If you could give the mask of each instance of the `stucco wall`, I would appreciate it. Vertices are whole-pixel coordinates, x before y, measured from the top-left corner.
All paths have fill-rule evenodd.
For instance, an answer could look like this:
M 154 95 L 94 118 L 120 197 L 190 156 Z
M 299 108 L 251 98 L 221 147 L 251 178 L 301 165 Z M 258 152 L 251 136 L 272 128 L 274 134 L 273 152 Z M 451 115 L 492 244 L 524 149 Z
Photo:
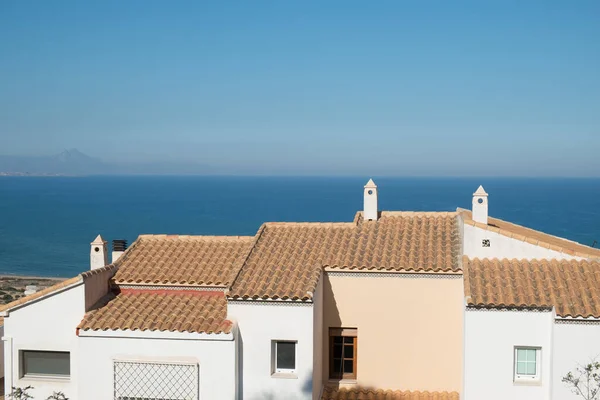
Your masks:
M 78 367 L 76 327 L 84 316 L 84 286 L 81 284 L 10 312 L 9 317 L 5 318 L 5 336 L 10 339 L 5 341 L 5 388 L 8 394 L 11 386 L 22 387 L 30 385 L 36 388 L 31 392 L 35 398 L 45 399 L 54 391 L 62 391 L 71 399 L 76 400 L 76 387 Z M 23 350 L 70 351 L 70 376 L 69 380 L 20 378 L 19 365 L 19 353 Z
M 501 259 L 505 258 L 512 259 L 545 259 L 549 258 L 562 259 L 581 259 L 576 257 L 512 238 L 494 232 L 469 225 L 464 225 L 463 238 L 464 236 L 463 250 L 465 255 L 471 258 L 497 258 Z M 482 247 L 482 239 L 490 239 L 490 247 Z
M 549 400 L 551 393 L 553 312 L 544 312 L 494 311 L 468 310 L 465 314 L 465 377 L 464 400 Z M 518 384 L 514 382 L 514 346 L 524 346 L 541 347 L 541 383 Z
M 600 324 L 589 325 L 587 324 L 563 323 L 555 323 L 554 329 L 553 380 L 552 378 L 553 390 L 553 398 L 559 400 L 576 400 L 581 398 L 574 395 L 570 391 L 561 380 L 569 371 L 573 371 L 578 364 L 583 365 L 595 360 L 600 362 Z
M 240 382 L 243 400 L 285 399 L 290 400 L 303 399 L 308 400 L 312 399 L 313 377 L 313 307 L 312 303 L 300 305 L 287 302 L 271 302 L 233 301 L 228 303 L 228 318 L 237 321 L 239 332 L 239 340 L 241 349 L 239 364 L 242 372 Z M 271 340 L 286 340 L 297 341 L 296 364 L 297 373 L 295 378 L 272 376 L 271 371 Z
M 461 276 L 447 277 L 442 278 L 417 274 L 329 273 L 324 279 L 323 378 L 329 380 L 329 354 L 328 343 L 329 327 L 358 328 L 357 348 L 358 352 L 357 369 L 357 385 L 388 389 L 437 391 L 441 390 L 460 391 L 462 386 L 463 281 Z
M 322 275 L 317 286 L 313 299 L 313 382 L 313 400 L 319 400 L 323 382 L 323 365 L 322 361 L 323 345 L 323 282 L 324 276 Z
M 199 364 L 199 384 L 200 400 L 235 400 L 235 375 L 236 371 L 235 358 L 235 342 L 231 340 L 224 341 L 210 340 L 186 340 L 94 337 L 80 336 L 79 350 L 78 354 L 80 369 L 77 400 L 104 400 L 113 398 L 114 374 L 113 376 L 114 360 L 130 360 L 134 359 L 149 361 L 193 362 Z
M 4 346 L 2 345 L 0 345 L 0 377 L 4 377 Z M 4 327 L 2 326 L 0 326 L 0 338 L 4 336 Z
M 116 270 L 107 268 L 106 269 L 95 271 L 96 273 L 85 278 L 85 309 L 88 310 L 98 302 L 102 297 L 108 293 L 109 289 L 109 280 L 115 274 Z

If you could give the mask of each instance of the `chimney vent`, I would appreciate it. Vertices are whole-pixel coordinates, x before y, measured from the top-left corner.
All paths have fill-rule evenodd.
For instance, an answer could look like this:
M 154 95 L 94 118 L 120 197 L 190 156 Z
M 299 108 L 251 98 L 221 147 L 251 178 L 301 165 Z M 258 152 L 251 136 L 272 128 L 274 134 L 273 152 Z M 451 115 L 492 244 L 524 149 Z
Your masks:
M 126 250 L 127 246 L 127 241 L 123 239 L 116 239 L 118 240 L 113 240 L 113 251 L 119 251 L 123 252 Z
M 483 187 L 479 186 L 477 190 L 473 195 L 472 217 L 474 221 L 487 225 L 488 223 L 488 193 L 486 193 Z
M 116 262 L 119 258 L 125 251 L 127 248 L 127 241 L 123 239 L 112 240 L 112 263 Z
M 378 218 L 378 201 L 377 197 L 378 195 L 377 190 L 377 186 L 371 178 L 364 187 L 364 205 L 363 214 L 364 220 L 370 221 L 372 220 L 376 221 Z
M 90 261 L 90 266 L 91 270 L 103 267 L 108 264 L 108 257 L 107 242 L 103 239 L 101 235 L 98 235 L 95 240 L 91 242 Z

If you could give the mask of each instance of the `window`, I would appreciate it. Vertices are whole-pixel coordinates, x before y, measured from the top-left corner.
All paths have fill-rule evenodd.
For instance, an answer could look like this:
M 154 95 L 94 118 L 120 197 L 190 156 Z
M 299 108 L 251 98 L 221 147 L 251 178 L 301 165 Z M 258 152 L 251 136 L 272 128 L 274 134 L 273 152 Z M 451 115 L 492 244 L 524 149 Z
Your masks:
M 70 374 L 70 352 L 42 351 L 35 351 L 25 350 L 21 352 L 21 377 L 36 377 L 43 376 L 52 377 L 69 378 Z
M 329 355 L 330 373 L 329 375 L 331 379 L 356 379 L 357 373 L 357 329 L 353 328 L 330 328 L 329 333 Z
M 272 373 L 283 373 L 294 374 L 296 371 L 296 341 L 272 341 L 273 369 Z
M 515 358 L 514 377 L 515 381 L 535 381 L 540 379 L 540 361 L 541 349 L 529 347 L 515 347 Z

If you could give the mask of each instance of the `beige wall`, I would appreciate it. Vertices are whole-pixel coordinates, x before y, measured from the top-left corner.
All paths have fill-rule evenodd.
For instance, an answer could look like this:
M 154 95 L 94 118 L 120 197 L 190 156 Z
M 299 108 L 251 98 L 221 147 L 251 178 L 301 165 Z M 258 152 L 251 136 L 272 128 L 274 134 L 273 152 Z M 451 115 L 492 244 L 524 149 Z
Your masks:
M 313 298 L 313 333 L 314 337 L 313 342 L 313 385 L 312 392 L 314 400 L 321 400 L 321 394 L 323 371 L 323 365 L 321 361 L 321 355 L 323 351 L 323 288 L 324 274 L 322 274 L 317 285 Z
M 439 278 L 418 276 L 355 273 L 349 274 L 327 273 L 324 280 L 323 375 L 326 382 L 329 378 L 329 327 L 358 328 L 358 348 L 357 385 L 386 389 L 449 391 L 461 391 L 462 385 L 463 323 L 463 281 L 460 276 Z

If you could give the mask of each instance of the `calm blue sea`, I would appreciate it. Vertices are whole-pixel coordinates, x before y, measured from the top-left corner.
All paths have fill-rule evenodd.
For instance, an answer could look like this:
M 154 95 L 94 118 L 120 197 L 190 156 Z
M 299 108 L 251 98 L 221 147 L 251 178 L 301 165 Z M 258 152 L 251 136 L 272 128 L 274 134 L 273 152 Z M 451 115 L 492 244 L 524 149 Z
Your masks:
M 0 273 L 68 277 L 87 269 L 89 264 L 89 243 L 100 233 L 106 239 L 125 238 L 131 243 L 140 233 L 208 234 L 217 235 L 253 235 L 263 221 L 351 221 L 356 211 L 362 208 L 362 188 L 368 178 L 197 177 L 0 177 Z M 453 211 L 457 206 L 470 209 L 472 192 L 482 183 L 490 195 L 490 215 L 591 245 L 595 239 L 600 242 L 600 179 L 544 179 L 484 178 L 473 179 L 395 178 L 374 179 L 379 187 L 380 209 L 387 210 Z

